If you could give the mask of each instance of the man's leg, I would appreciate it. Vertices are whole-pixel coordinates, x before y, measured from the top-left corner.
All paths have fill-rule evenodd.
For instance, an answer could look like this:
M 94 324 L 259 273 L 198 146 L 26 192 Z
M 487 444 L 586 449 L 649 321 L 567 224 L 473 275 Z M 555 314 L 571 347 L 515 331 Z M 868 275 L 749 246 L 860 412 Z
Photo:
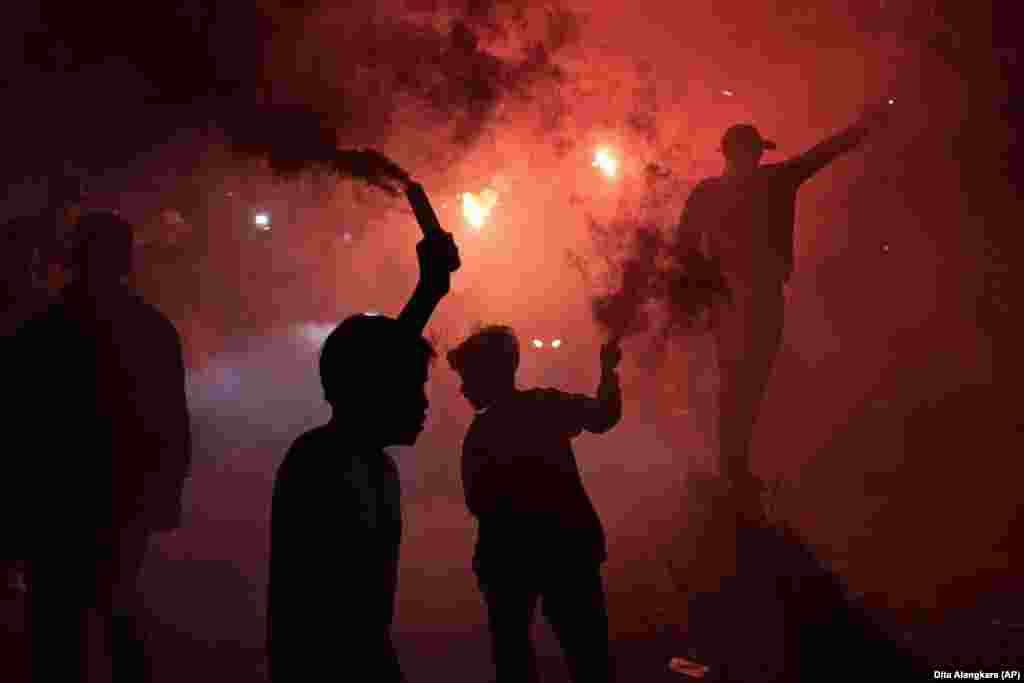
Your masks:
M 141 620 L 142 602 L 138 584 L 139 575 L 149 543 L 149 531 L 131 529 L 114 533 L 104 570 L 98 579 L 100 597 L 98 608 L 106 631 L 105 637 L 115 682 L 145 682 L 152 678 L 145 645 L 145 636 Z
M 735 309 L 725 313 L 715 336 L 721 376 L 721 388 L 719 412 L 719 437 L 723 474 L 733 480 L 750 479 L 750 456 L 753 433 L 778 351 L 781 345 L 784 321 L 784 300 L 781 288 L 741 293 L 736 298 Z
M 31 668 L 33 681 L 56 681 L 83 682 L 87 680 L 89 660 L 89 628 L 88 595 L 85 586 L 91 578 L 88 558 L 83 559 L 76 554 L 84 548 L 72 547 L 68 553 L 34 552 L 28 563 L 28 582 L 26 626 L 31 642 Z
M 610 656 L 607 607 L 599 563 L 595 563 L 544 577 L 542 596 L 542 609 L 561 645 L 574 683 L 605 683 L 614 680 L 614 666 Z
M 497 674 L 497 683 L 534 683 L 539 680 L 535 653 L 530 635 L 539 592 L 529 579 L 507 573 L 478 576 L 480 586 L 487 608 L 492 644 L 492 654 Z

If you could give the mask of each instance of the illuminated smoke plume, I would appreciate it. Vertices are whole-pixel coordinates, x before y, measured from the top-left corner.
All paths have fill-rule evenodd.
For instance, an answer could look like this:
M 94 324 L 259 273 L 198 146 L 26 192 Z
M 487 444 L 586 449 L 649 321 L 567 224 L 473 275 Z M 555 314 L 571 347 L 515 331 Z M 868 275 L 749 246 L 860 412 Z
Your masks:
M 589 217 L 588 226 L 597 261 L 603 268 L 603 277 L 599 284 L 594 283 L 593 269 L 595 265 L 576 253 L 569 253 L 569 265 L 580 273 L 591 294 L 591 305 L 595 321 L 610 338 L 650 334 L 656 347 L 660 347 L 672 337 L 683 336 L 705 329 L 709 310 L 727 291 L 716 263 L 706 260 L 697 249 L 694 236 L 680 234 L 668 220 L 668 209 L 686 195 L 688 182 L 669 168 L 652 163 L 645 168 L 644 186 L 637 197 L 621 203 L 614 218 L 605 222 Z
M 408 182 L 409 174 L 397 164 L 375 150 L 363 149 L 338 150 L 337 133 L 327 122 L 325 117 L 301 108 L 284 109 L 256 108 L 254 112 L 241 115 L 235 120 L 227 119 L 228 123 L 225 128 L 235 152 L 244 156 L 265 159 L 271 170 L 286 177 L 309 171 L 327 172 L 358 179 L 391 193 L 396 193 L 394 182 Z
M 329 168 L 344 175 L 364 177 L 330 156 L 336 146 L 376 146 L 410 123 L 435 148 L 425 157 L 436 164 L 439 155 L 448 156 L 472 145 L 496 118 L 502 101 L 530 101 L 536 89 L 561 83 L 565 74 L 552 60 L 553 54 L 578 38 L 580 18 L 562 7 L 515 0 L 491 2 L 389 3 L 359 7 L 337 3 L 321 3 L 299 16 L 269 40 L 260 73 L 243 104 L 233 103 L 232 114 L 217 121 L 238 151 L 267 159 L 273 170 L 286 174 Z

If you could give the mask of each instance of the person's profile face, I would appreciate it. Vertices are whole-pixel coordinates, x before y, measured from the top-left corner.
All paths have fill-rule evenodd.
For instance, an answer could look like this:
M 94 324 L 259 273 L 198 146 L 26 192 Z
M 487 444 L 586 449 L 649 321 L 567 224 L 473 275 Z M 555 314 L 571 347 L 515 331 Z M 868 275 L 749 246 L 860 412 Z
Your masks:
M 429 376 L 428 366 L 425 362 L 422 367 L 396 383 L 391 390 L 381 397 L 384 404 L 382 408 L 388 427 L 385 431 L 386 446 L 396 445 L 409 446 L 414 445 L 425 425 L 429 403 L 427 395 L 427 384 Z

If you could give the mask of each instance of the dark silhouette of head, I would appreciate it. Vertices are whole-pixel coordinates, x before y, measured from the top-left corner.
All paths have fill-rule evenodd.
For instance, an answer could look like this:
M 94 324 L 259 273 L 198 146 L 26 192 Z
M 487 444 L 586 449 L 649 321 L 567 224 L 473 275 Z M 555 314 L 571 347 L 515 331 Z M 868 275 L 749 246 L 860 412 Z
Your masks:
M 511 327 L 494 325 L 481 328 L 446 355 L 449 363 L 462 379 L 462 393 L 476 410 L 482 410 L 515 390 L 515 375 L 519 365 L 520 355 L 518 339 Z
M 429 342 L 397 320 L 383 316 L 359 314 L 347 318 L 332 331 L 323 345 L 320 356 L 320 374 L 326 400 L 332 407 L 336 422 L 344 427 L 353 438 L 358 438 L 375 447 L 398 445 L 413 445 L 423 428 L 429 403 L 426 394 L 429 365 L 436 354 Z
M 132 225 L 113 212 L 105 211 L 93 211 L 85 214 L 79 219 L 71 249 L 71 265 L 77 272 L 77 277 L 84 285 L 101 287 L 119 285 L 131 273 L 134 232 Z
M 757 128 L 750 124 L 738 124 L 731 127 L 724 133 L 721 143 L 721 150 L 726 159 L 728 172 L 745 172 L 757 167 L 765 151 L 775 149 L 775 143 L 764 139 Z

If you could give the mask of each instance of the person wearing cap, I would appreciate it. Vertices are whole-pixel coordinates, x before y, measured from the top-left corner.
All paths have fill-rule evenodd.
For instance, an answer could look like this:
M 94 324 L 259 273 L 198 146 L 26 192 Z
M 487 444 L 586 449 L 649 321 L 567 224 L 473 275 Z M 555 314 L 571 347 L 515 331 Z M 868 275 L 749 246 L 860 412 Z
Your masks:
M 698 254 L 725 283 L 724 292 L 716 292 L 711 318 L 720 378 L 718 417 L 720 476 L 708 490 L 705 501 L 694 500 L 696 515 L 688 524 L 679 549 L 686 559 L 680 576 L 688 594 L 691 628 L 707 645 L 698 659 L 727 680 L 782 680 L 804 656 L 799 639 L 779 640 L 783 633 L 791 633 L 796 606 L 784 587 L 794 578 L 767 560 L 775 556 L 765 548 L 773 532 L 761 502 L 764 488 L 751 471 L 749 459 L 753 430 L 782 336 L 784 317 L 784 289 L 793 272 L 793 247 L 796 194 L 803 183 L 839 156 L 857 147 L 886 120 L 884 109 L 799 155 L 778 163 L 761 164 L 764 153 L 777 147 L 749 123 L 730 127 L 723 136 L 721 149 L 726 161 L 724 174 L 700 181 L 689 196 L 681 217 L 679 248 Z M 740 622 L 720 619 L 740 608 L 747 612 Z M 730 643 L 736 652 L 730 654 L 721 648 Z
M 859 146 L 870 133 L 888 120 L 884 107 L 843 131 L 824 140 L 805 153 L 778 163 L 761 164 L 764 152 L 776 149 L 776 143 L 765 139 L 753 124 L 732 125 L 722 137 L 721 150 L 725 158 L 725 173 L 699 182 L 688 198 L 680 220 L 680 244 L 694 245 L 721 270 L 728 290 L 728 301 L 722 300 L 714 308 L 714 335 L 721 381 L 719 412 L 719 444 L 722 473 L 733 482 L 750 481 L 749 454 L 753 429 L 782 336 L 784 316 L 784 288 L 792 275 L 794 264 L 794 231 L 796 196 L 802 184 L 841 155 Z

